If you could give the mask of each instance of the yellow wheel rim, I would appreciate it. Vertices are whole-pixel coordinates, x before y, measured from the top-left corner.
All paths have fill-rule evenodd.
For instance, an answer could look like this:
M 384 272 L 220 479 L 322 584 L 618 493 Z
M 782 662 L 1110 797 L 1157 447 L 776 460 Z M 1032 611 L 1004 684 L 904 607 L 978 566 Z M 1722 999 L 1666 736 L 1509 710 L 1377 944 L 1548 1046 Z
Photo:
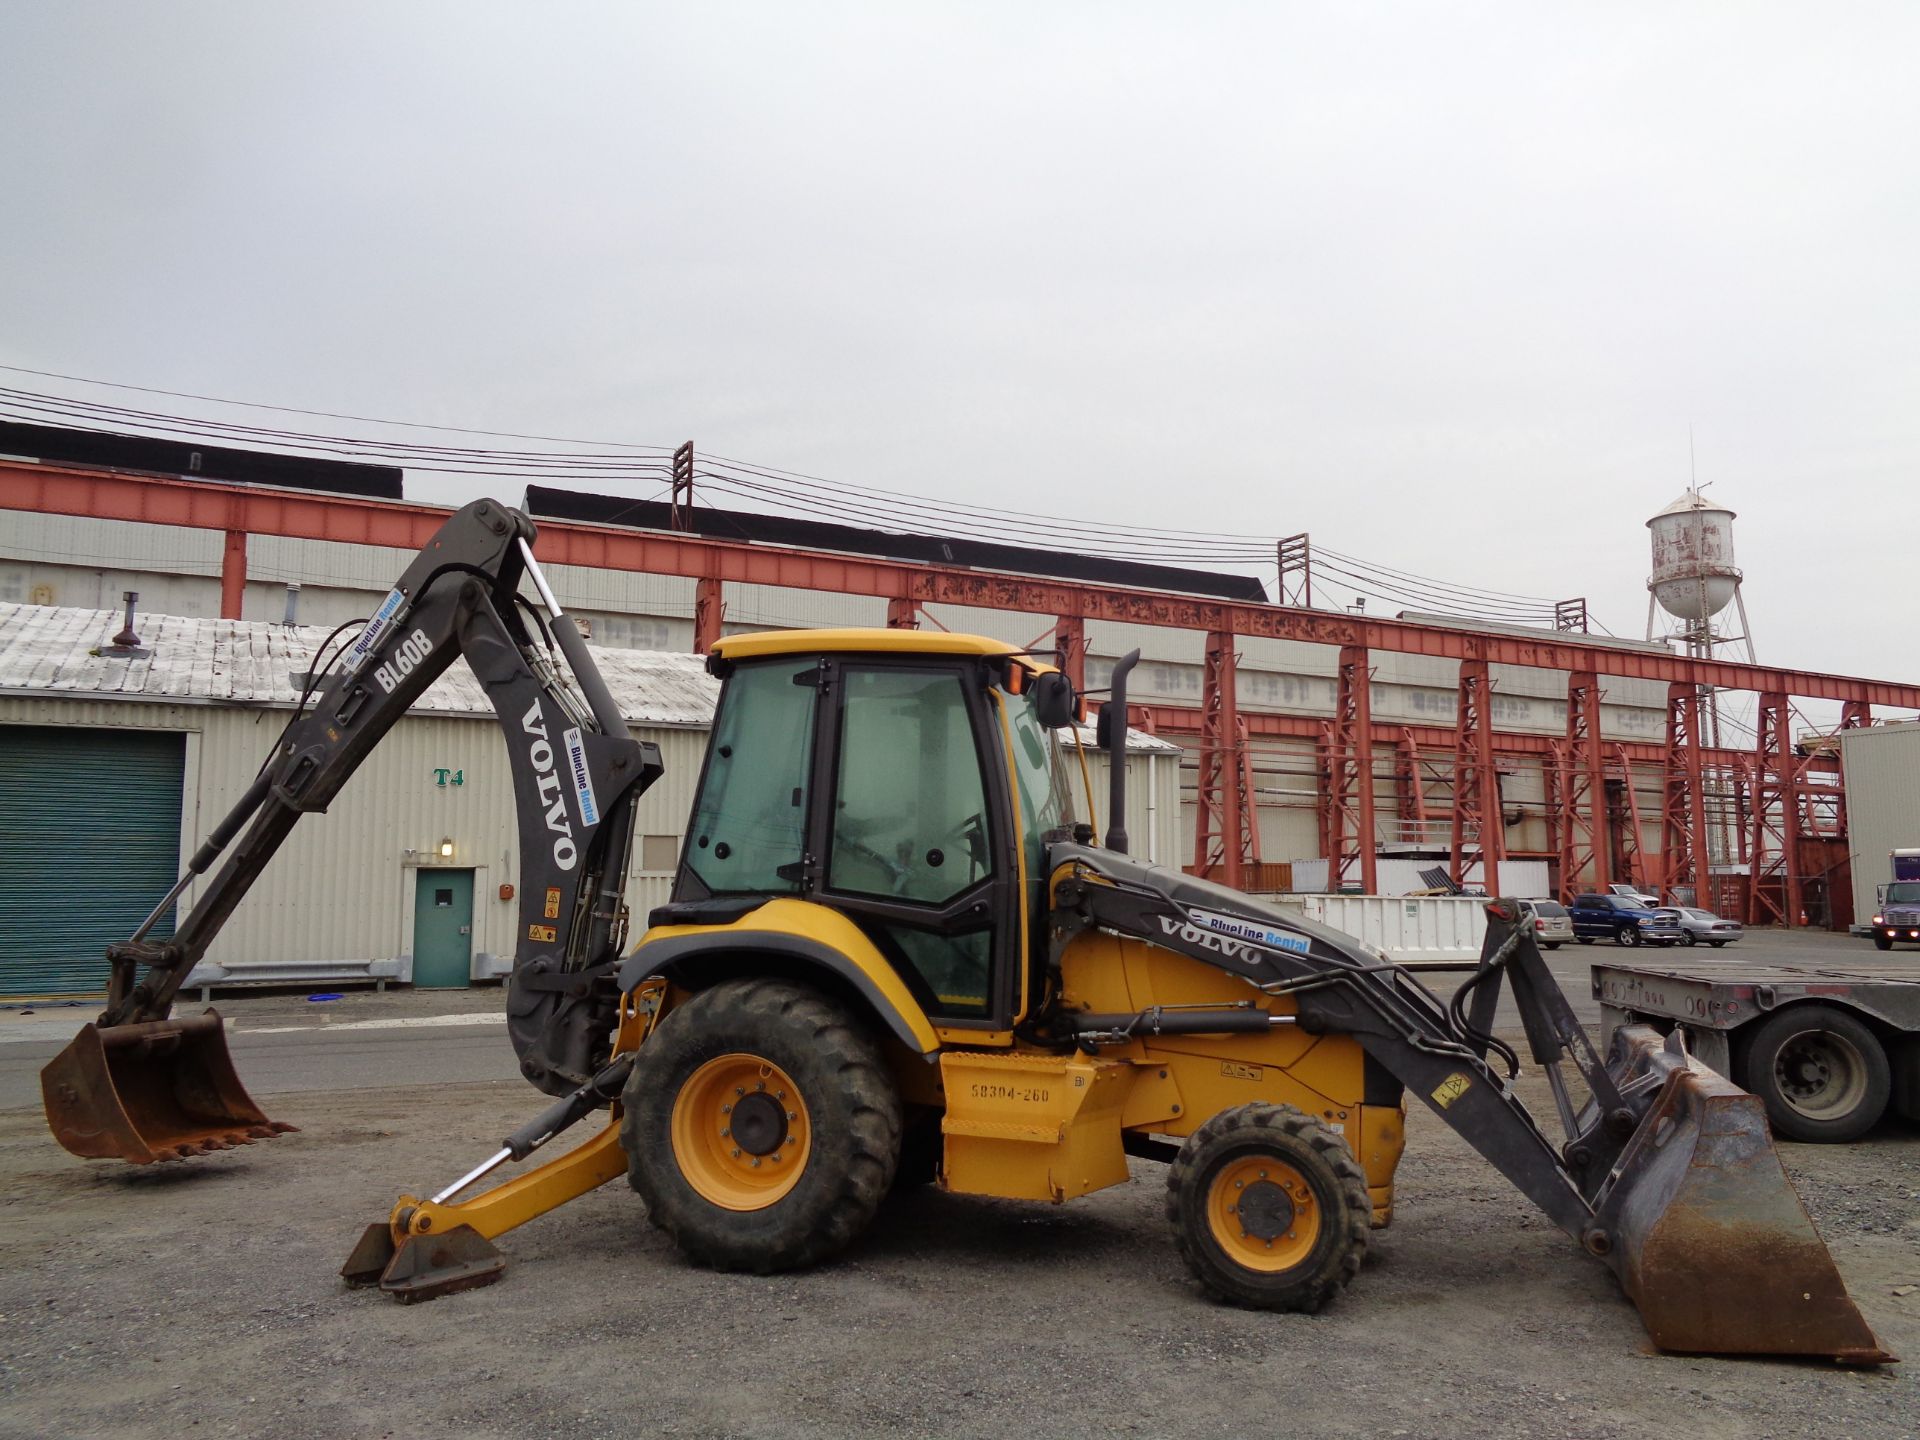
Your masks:
M 706 1062 L 687 1079 L 675 1100 L 671 1120 L 671 1144 L 680 1173 L 701 1198 L 728 1210 L 755 1211 L 774 1205 L 794 1187 L 803 1172 L 810 1154 L 811 1124 L 799 1088 L 784 1070 L 759 1056 L 731 1052 Z
M 1254 1155 L 1230 1160 L 1216 1171 L 1206 1196 L 1208 1223 L 1214 1239 L 1230 1260 L 1251 1270 L 1267 1273 L 1282 1272 L 1303 1262 L 1311 1253 L 1321 1230 L 1321 1209 L 1304 1175 L 1291 1164 L 1272 1155 Z

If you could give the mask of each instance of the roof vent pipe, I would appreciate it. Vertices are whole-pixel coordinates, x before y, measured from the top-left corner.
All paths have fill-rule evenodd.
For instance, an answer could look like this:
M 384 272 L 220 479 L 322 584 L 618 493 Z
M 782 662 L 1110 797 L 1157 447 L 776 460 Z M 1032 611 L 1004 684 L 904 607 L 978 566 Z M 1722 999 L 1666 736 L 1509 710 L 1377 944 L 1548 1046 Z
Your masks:
M 138 599 L 138 591 L 123 592 L 123 600 L 125 604 L 125 618 L 122 630 L 112 640 L 114 646 L 129 649 L 139 646 L 140 640 L 134 629 L 135 617 L 135 606 Z
M 286 585 L 285 606 L 283 624 L 291 626 L 296 624 L 300 594 L 302 588 L 300 582 L 290 582 Z

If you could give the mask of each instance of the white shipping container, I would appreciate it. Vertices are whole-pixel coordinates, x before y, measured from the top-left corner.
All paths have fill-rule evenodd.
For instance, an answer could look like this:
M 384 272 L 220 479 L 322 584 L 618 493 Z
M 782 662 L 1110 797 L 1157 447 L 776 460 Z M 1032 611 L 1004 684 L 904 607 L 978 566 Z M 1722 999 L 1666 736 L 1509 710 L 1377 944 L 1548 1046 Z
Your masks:
M 1462 897 L 1399 897 L 1309 894 L 1298 897 L 1304 917 L 1353 936 L 1382 951 L 1389 959 L 1404 963 L 1479 959 L 1486 927 L 1485 900 Z

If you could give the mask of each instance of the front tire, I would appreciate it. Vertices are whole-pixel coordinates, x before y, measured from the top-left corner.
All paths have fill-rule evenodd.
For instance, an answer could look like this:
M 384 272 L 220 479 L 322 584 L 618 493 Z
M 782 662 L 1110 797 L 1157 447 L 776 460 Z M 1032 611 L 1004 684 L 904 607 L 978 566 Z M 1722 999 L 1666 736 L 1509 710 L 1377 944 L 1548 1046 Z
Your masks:
M 901 1105 L 874 1039 L 842 1006 L 806 986 L 775 980 L 740 980 L 702 991 L 668 1014 L 640 1049 L 624 1091 L 621 1131 L 632 1188 L 644 1198 L 651 1218 L 698 1265 L 765 1274 L 812 1265 L 843 1249 L 865 1229 L 891 1185 L 900 1156 Z
M 1368 1244 L 1371 1208 L 1365 1175 L 1341 1138 L 1320 1121 L 1291 1106 L 1255 1102 L 1223 1111 L 1191 1134 L 1169 1168 L 1166 1212 L 1180 1255 L 1203 1287 L 1221 1300 L 1255 1309 L 1316 1312 L 1358 1272 Z
M 1829 1005 L 1800 1005 L 1776 1013 L 1757 1028 L 1746 1048 L 1742 1071 L 1745 1088 L 1763 1100 L 1775 1133 L 1790 1139 L 1820 1143 L 1841 1143 L 1859 1138 L 1879 1120 L 1887 1105 L 1891 1090 L 1891 1069 L 1884 1049 L 1874 1032 L 1851 1013 Z
M 1682 932 L 1681 943 L 1685 946 L 1692 947 L 1698 944 L 1698 938 L 1692 930 L 1686 930 Z
M 1637 928 L 1629 925 L 1619 927 L 1615 932 L 1615 941 L 1617 945 L 1629 947 L 1640 945 L 1641 938 Z
M 1876 933 L 1874 937 L 1874 943 L 1877 949 L 1883 951 L 1890 951 L 1893 945 L 1892 937 Z

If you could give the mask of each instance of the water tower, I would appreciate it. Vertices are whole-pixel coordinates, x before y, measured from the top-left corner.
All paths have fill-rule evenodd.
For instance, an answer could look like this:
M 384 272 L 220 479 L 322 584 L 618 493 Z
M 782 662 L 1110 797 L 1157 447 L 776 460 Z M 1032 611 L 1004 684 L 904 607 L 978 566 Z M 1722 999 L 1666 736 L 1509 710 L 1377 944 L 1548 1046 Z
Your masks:
M 1661 638 L 1681 640 L 1689 656 L 1705 659 L 1743 647 L 1749 664 L 1755 659 L 1741 588 L 1742 572 L 1736 567 L 1731 525 L 1736 513 L 1707 499 L 1696 486 L 1646 522 L 1652 539 L 1647 640 L 1656 639 L 1656 613 L 1663 610 L 1672 623 Z M 1708 863 L 1724 863 L 1738 852 L 1733 777 L 1710 764 L 1704 777 Z M 1715 688 L 1703 685 L 1700 690 L 1698 742 L 1717 750 L 1721 745 L 1721 713 Z M 1731 604 L 1738 616 L 1737 634 L 1716 621 Z
M 1755 658 L 1741 590 L 1742 573 L 1735 565 L 1731 525 L 1736 513 L 1707 499 L 1698 489 L 1691 489 L 1646 522 L 1651 534 L 1652 570 L 1648 581 L 1649 599 L 1647 639 L 1655 639 L 1656 609 L 1678 622 L 1665 638 L 1682 640 L 1690 656 L 1712 659 L 1717 651 L 1741 645 L 1749 662 Z M 1739 616 L 1739 633 L 1730 633 L 1714 621 L 1732 603 Z

